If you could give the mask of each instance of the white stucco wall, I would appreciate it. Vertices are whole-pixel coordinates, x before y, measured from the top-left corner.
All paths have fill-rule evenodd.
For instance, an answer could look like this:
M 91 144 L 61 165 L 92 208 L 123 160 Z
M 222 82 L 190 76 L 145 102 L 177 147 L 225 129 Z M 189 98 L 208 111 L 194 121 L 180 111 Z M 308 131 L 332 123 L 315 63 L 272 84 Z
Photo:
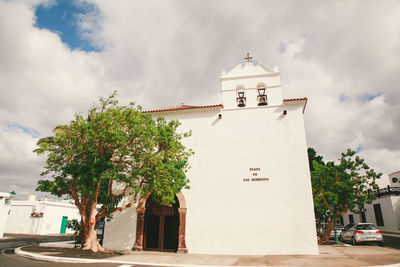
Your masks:
M 230 74 L 223 76 L 221 89 L 224 109 L 218 108 L 192 111 L 188 110 L 163 113 L 153 113 L 154 117 L 163 116 L 168 119 L 178 119 L 182 124 L 179 129 L 181 132 L 192 130 L 192 136 L 183 140 L 184 145 L 196 153 L 190 160 L 191 169 L 187 174 L 191 189 L 183 191 L 187 204 L 186 227 L 186 243 L 189 253 L 212 254 L 270 255 L 275 254 L 318 254 L 316 231 L 303 114 L 303 103 L 291 104 L 283 104 L 278 72 L 265 74 L 261 68 L 255 69 L 256 76 L 248 77 L 252 72 L 245 68 L 245 75 L 239 79 Z M 104 246 L 111 249 L 131 249 L 135 242 L 136 210 L 133 206 L 124 213 L 116 214 L 112 223 L 106 223 Z M 268 95 L 269 106 L 257 107 L 255 86 L 260 83 L 264 83 L 275 92 Z M 234 88 L 239 84 L 245 85 L 248 106 L 237 109 Z M 247 178 L 268 178 L 268 181 L 243 181 Z M 259 171 L 250 171 L 250 168 L 259 168 Z M 287 109 L 287 115 L 282 114 Z
M 10 206 L 9 204 L 6 204 L 6 198 L 10 197 L 9 196 L 9 194 L 7 193 L 0 192 L 0 238 L 3 237 L 4 232 L 6 224 L 8 218 L 8 214 Z
M 377 226 L 381 231 L 394 232 L 400 233 L 400 196 L 385 196 L 375 200 L 370 204 L 363 205 L 366 210 L 365 214 L 367 223 L 372 223 L 377 225 L 373 205 L 379 203 L 381 207 L 384 224 L 384 226 Z M 349 215 L 353 214 L 355 224 L 356 223 L 360 223 L 361 219 L 360 214 L 355 214 L 349 210 L 343 217 L 345 225 L 350 224 Z
M 76 206 L 72 204 L 65 203 L 49 202 L 46 206 L 44 212 L 41 230 L 40 234 L 44 235 L 49 234 L 53 234 L 60 233 L 63 215 L 64 216 L 68 217 L 68 220 L 76 219 L 80 222 L 80 215 L 78 210 Z M 73 233 L 73 230 L 67 228 L 65 233 Z
M 282 90 L 280 82 L 280 74 L 278 71 L 274 71 L 263 65 L 253 65 L 251 62 L 246 64 L 237 66 L 229 73 L 221 76 L 221 98 L 225 109 L 242 109 L 237 106 L 236 98 L 238 97 L 237 92 L 237 88 L 244 88 L 246 100 L 246 107 L 257 107 L 258 102 L 257 101 L 258 89 L 261 84 L 266 88 L 267 101 L 269 106 L 273 106 L 282 105 Z
M 399 232 L 400 234 L 400 196 L 391 196 L 392 207 L 394 212 L 394 221 L 397 221 L 397 230 L 394 232 Z
M 58 234 L 60 233 L 62 217 L 67 216 L 69 220 L 76 218 L 76 219 L 80 220 L 79 212 L 75 205 L 68 203 L 49 201 L 12 201 L 8 218 L 5 230 L 6 233 L 35 234 L 35 235 Z M 39 213 L 43 213 L 43 217 L 32 217 L 31 214 L 35 211 Z M 72 231 L 67 228 L 66 233 L 72 233 Z
M 11 205 L 5 230 L 5 233 L 12 233 L 31 234 L 35 234 L 38 228 L 39 222 L 39 218 L 34 218 L 30 216 L 32 212 L 34 204 L 30 202 L 26 201 L 13 201 Z
M 192 167 L 187 175 L 191 181 L 191 189 L 183 192 L 187 202 L 186 243 L 190 253 L 227 254 L 313 254 L 318 253 L 312 197 L 301 105 L 280 107 L 265 107 L 256 109 L 228 110 L 193 113 L 184 113 L 173 116 L 164 116 L 168 119 L 177 118 L 182 122 L 181 131 L 192 130 L 192 136 L 184 140 L 184 144 L 194 150 L 196 154 L 189 160 Z M 132 248 L 135 238 L 135 211 L 132 207 L 126 214 L 116 215 L 114 221 L 106 224 L 105 246 L 112 249 L 121 249 Z M 254 182 L 243 182 L 243 178 L 258 178 L 268 177 L 270 181 Z M 253 177 L 248 168 L 260 168 L 257 177 Z M 130 238 L 107 238 L 127 234 Z M 288 115 L 283 115 L 283 109 L 288 110 Z M 217 118 L 220 112 L 223 119 Z
M 136 219 L 137 217 L 136 206 L 127 209 L 122 212 L 118 212 L 114 213 L 113 220 L 105 223 L 103 243 L 103 246 L 109 249 L 114 250 L 131 250 L 135 242 L 136 236 Z

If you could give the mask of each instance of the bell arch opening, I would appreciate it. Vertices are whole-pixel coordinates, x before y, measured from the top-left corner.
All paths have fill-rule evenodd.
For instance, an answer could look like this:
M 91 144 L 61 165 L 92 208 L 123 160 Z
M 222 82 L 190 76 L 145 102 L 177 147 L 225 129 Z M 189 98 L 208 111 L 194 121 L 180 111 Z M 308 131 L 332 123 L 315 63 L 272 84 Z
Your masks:
M 160 205 L 156 202 L 152 200 L 150 194 L 148 194 L 140 199 L 137 209 L 137 216 L 136 239 L 133 249 L 136 250 L 173 251 L 180 253 L 187 253 L 187 249 L 185 240 L 186 212 L 186 202 L 182 193 L 178 193 L 175 198 L 175 203 L 171 206 Z

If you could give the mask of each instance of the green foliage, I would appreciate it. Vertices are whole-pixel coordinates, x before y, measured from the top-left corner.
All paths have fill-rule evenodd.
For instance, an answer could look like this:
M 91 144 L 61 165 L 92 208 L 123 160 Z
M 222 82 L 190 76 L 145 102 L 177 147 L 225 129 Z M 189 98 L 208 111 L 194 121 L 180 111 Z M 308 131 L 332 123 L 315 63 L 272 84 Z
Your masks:
M 316 202 L 315 199 L 316 199 L 314 195 L 314 197 L 314 210 L 316 219 L 321 222 L 322 221 L 326 221 L 327 217 L 327 208 L 324 202 Z M 317 154 L 317 153 L 314 149 L 310 147 L 307 151 L 308 151 L 309 164 L 311 175 L 314 170 L 314 166 L 313 165 L 315 161 L 315 164 L 325 165 L 325 162 L 323 161 L 323 157 Z M 313 194 L 314 192 L 314 185 L 313 187 Z
M 37 191 L 49 192 L 57 196 L 67 195 L 72 196 L 81 213 L 83 224 L 92 216 L 93 204 L 102 204 L 96 216 L 96 224 L 101 217 L 110 216 L 113 212 L 129 207 L 136 201 L 138 196 L 152 193 L 161 204 L 173 203 L 175 195 L 183 188 L 188 188 L 189 181 L 184 173 L 189 169 L 188 160 L 193 152 L 185 148 L 181 142 L 184 137 L 190 136 L 190 133 L 176 133 L 180 123 L 175 120 L 167 121 L 163 118 L 152 119 L 151 114 L 142 112 L 141 107 L 131 103 L 126 106 L 119 106 L 114 94 L 106 99 L 100 98 L 100 104 L 91 108 L 86 117 L 80 114 L 76 114 L 74 119 L 66 124 L 55 128 L 53 136 L 40 139 L 34 152 L 47 155 L 45 170 L 41 175 L 47 178 L 38 182 Z M 124 206 L 118 206 L 123 196 L 131 196 L 131 201 Z M 123 188 L 115 189 L 115 185 L 122 185 Z
M 314 170 L 313 163 L 315 161 L 320 164 L 325 165 L 324 160 L 323 162 L 323 157 L 319 155 L 317 155 L 317 153 L 314 149 L 310 147 L 307 151 L 308 152 L 309 164 L 310 171 L 312 171 Z
M 366 203 L 371 203 L 375 198 L 373 190 L 377 189 L 376 179 L 380 178 L 382 174 L 378 174 L 365 163 L 364 159 L 362 159 L 353 151 L 348 149 L 346 153 L 342 153 L 341 157 L 337 163 L 333 162 L 324 163 L 321 156 L 316 156 L 314 149 L 310 148 L 309 151 L 313 152 L 309 158 L 312 159 L 312 165 L 313 169 L 311 173 L 314 204 L 317 219 L 324 219 L 327 214 L 330 218 L 334 212 L 336 217 L 339 217 L 348 211 L 349 209 L 355 212 Z
M 66 227 L 74 231 L 73 238 L 75 242 L 75 247 L 80 240 L 79 234 L 81 229 L 81 225 L 76 218 L 72 220 L 68 220 Z
M 72 219 L 74 220 L 68 220 L 66 227 L 66 228 L 76 231 L 74 232 L 79 232 L 80 228 L 81 228 L 80 224 L 77 219 Z

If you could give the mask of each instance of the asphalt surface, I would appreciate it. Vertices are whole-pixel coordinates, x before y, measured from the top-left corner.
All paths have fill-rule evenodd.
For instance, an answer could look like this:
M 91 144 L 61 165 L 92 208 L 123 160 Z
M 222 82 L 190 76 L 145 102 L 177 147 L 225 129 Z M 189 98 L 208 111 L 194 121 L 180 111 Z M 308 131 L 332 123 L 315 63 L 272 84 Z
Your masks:
M 42 236 L 20 235 L 5 235 L 5 237 L 11 237 L 6 239 L 0 239 L 0 267 L 28 266 L 33 266 L 37 267 L 46 266 L 72 266 L 76 267 L 82 264 L 61 263 L 38 261 L 29 259 L 18 256 L 14 254 L 14 249 L 18 247 L 29 245 L 33 245 L 46 242 L 52 242 L 70 240 L 70 237 L 64 236 Z M 97 266 L 102 267 L 115 266 L 119 266 L 120 264 L 101 264 L 83 264 L 86 266 Z
M 70 240 L 70 238 L 66 236 L 42 236 L 20 235 L 6 235 L 6 237 L 11 237 L 7 239 L 0 239 L 0 267 L 7 266 L 51 266 L 87 266 L 132 266 L 139 267 L 139 265 L 126 265 L 106 263 L 88 264 L 78 263 L 80 264 L 66 263 L 60 263 L 39 261 L 25 258 L 18 256 L 14 254 L 14 249 L 18 247 L 24 246 L 33 245 L 46 242 L 55 242 L 59 241 Z M 400 238 L 386 236 L 384 237 L 385 243 L 385 247 L 390 248 L 400 249 Z M 296 259 L 299 257 L 295 257 Z

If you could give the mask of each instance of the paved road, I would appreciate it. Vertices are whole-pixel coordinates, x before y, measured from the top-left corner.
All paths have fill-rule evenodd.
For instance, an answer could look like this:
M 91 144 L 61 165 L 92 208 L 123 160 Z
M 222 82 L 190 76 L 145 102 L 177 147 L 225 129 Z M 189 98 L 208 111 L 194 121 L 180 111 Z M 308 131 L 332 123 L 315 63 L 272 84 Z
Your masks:
M 41 236 L 19 235 L 12 235 L 12 238 L 4 239 L 0 239 L 0 267 L 10 267 L 25 266 L 23 267 L 32 266 L 37 267 L 46 266 L 72 266 L 77 267 L 77 264 L 59 263 L 39 261 L 29 259 L 18 256 L 14 254 L 14 249 L 21 246 L 32 245 L 44 242 L 51 242 L 68 240 L 71 238 L 64 236 Z M 85 264 L 85 266 L 97 266 L 102 267 L 115 266 L 119 266 L 119 264 Z M 5 235 L 9 237 L 11 235 Z
M 12 238 L 0 240 L 0 267 L 7 266 L 7 267 L 22 266 L 26 267 L 31 266 L 39 267 L 40 266 L 62 266 L 60 267 L 69 266 L 95 266 L 106 267 L 110 266 L 114 267 L 121 266 L 125 266 L 118 264 L 77 264 L 59 263 L 39 261 L 29 259 L 18 256 L 14 254 L 13 250 L 17 247 L 36 244 L 44 242 L 51 242 L 67 240 L 70 238 L 63 236 L 40 236 L 18 235 L 14 235 Z M 400 249 L 400 238 L 385 236 L 385 247 Z M 127 266 L 134 266 L 132 265 L 124 265 Z

